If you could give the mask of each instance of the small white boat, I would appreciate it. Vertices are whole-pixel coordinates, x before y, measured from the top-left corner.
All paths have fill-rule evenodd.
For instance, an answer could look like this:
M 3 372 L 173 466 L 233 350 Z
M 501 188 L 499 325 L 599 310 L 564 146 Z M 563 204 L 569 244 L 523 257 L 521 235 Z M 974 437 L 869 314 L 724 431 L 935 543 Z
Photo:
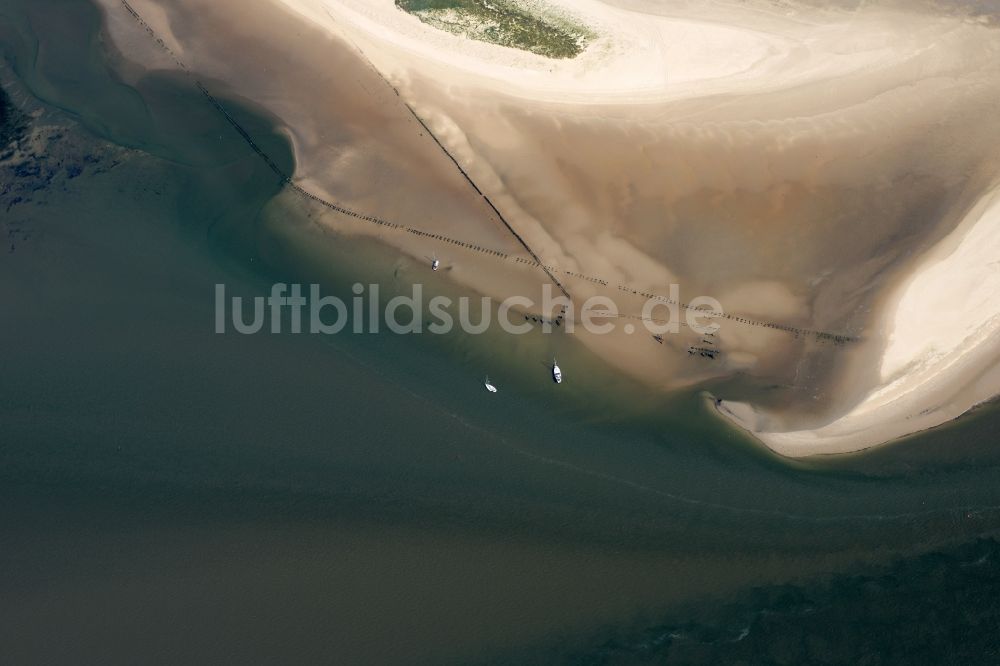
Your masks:
M 552 376 L 555 383 L 560 384 L 562 383 L 562 373 L 560 368 L 554 358 L 552 369 Z
M 435 255 L 432 259 L 432 262 L 431 267 L 433 271 L 438 271 L 440 267 L 440 262 Z
M 488 376 L 487 376 L 484 384 L 487 390 L 492 393 L 497 393 L 497 387 L 492 384 Z

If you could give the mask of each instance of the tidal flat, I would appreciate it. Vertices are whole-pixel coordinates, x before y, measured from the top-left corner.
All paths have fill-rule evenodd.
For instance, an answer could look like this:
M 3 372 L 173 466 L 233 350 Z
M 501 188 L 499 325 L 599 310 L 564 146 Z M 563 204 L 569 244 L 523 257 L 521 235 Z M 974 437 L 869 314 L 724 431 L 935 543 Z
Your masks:
M 828 459 L 786 460 L 710 416 L 700 395 L 652 393 L 561 338 L 537 338 L 508 349 L 498 339 L 214 334 L 213 293 L 218 282 L 247 297 L 264 295 L 274 281 L 315 281 L 340 294 L 360 279 L 404 291 L 422 266 L 375 239 L 330 231 L 314 208 L 286 188 L 186 78 L 165 73 L 136 77 L 104 38 L 101 12 L 86 2 L 23 0 L 0 7 L 4 89 L 21 123 L 0 154 L 3 245 L 0 249 L 0 367 L 0 660 L 11 663 L 504 663 L 636 663 L 670 656 L 680 663 L 708 663 L 749 650 L 781 664 L 842 656 L 941 663 L 958 643 L 990 655 L 995 604 L 1000 494 L 999 414 L 989 405 L 954 425 L 870 453 Z M 284 170 L 296 167 L 288 130 L 257 104 L 223 92 L 219 98 Z M 551 351 L 575 374 L 565 394 L 514 369 L 533 364 L 542 376 Z M 956 603 L 924 633 L 914 623 L 915 599 Z M 479 387 L 481 367 L 506 389 L 493 400 Z M 879 644 L 838 645 L 870 626 Z M 613 388 L 627 404 L 611 410 L 599 390 Z

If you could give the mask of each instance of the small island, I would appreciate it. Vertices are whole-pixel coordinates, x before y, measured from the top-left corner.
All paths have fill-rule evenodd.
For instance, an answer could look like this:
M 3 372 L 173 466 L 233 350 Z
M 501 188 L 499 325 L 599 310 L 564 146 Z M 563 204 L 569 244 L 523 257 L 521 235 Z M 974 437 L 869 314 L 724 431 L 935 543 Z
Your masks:
M 526 51 L 549 58 L 560 59 L 573 58 L 580 54 L 594 35 L 592 31 L 574 19 L 542 6 L 532 6 L 508 0 L 395 0 L 397 7 L 415 16 L 423 22 L 436 28 L 467 38 Z

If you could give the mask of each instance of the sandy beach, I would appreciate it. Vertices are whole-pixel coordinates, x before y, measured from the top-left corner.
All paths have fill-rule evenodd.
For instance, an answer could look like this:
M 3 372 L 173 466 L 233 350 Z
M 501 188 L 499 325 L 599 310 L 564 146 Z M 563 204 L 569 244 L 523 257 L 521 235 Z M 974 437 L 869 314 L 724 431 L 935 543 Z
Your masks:
M 854 10 L 760 4 L 681 7 L 673 15 L 653 2 L 551 2 L 596 35 L 577 58 L 556 60 L 443 32 L 396 8 L 392 0 L 274 0 L 249 7 L 235 1 L 137 0 L 130 3 L 179 60 L 216 95 L 253 101 L 282 122 L 296 149 L 295 185 L 353 211 L 466 241 L 493 254 L 452 246 L 343 215 L 317 211 L 317 219 L 345 237 L 374 237 L 407 257 L 406 269 L 415 275 L 429 254 L 441 256 L 455 285 L 499 299 L 516 294 L 537 300 L 549 277 L 533 264 L 532 254 L 549 266 L 577 303 L 594 294 L 612 298 L 622 313 L 639 313 L 647 293 L 664 294 L 676 282 L 684 300 L 712 295 L 737 319 L 722 320 L 716 361 L 686 353 L 700 338 L 688 330 L 657 345 L 641 334 L 579 335 L 575 337 L 610 365 L 660 391 L 711 383 L 718 410 L 777 452 L 793 457 L 865 449 L 949 421 L 1000 392 L 1000 201 L 997 194 L 1000 85 L 1000 41 L 995 27 L 973 15 L 876 5 Z M 111 37 L 136 82 L 150 70 L 178 68 L 116 0 L 103 0 Z M 845 345 L 748 321 L 833 333 L 858 340 Z
M 771 448 L 787 456 L 840 453 L 879 445 L 956 419 L 971 408 L 994 397 L 1000 389 L 1000 362 L 997 351 L 1000 340 L 1000 265 L 997 258 L 1000 247 L 1000 188 L 985 195 L 953 233 L 928 252 L 913 272 L 893 292 L 883 311 L 881 357 L 876 360 L 877 376 L 874 386 L 850 411 L 824 426 L 798 431 L 772 431 L 765 425 L 767 416 L 756 413 L 751 404 L 722 402 L 717 409 L 756 435 Z

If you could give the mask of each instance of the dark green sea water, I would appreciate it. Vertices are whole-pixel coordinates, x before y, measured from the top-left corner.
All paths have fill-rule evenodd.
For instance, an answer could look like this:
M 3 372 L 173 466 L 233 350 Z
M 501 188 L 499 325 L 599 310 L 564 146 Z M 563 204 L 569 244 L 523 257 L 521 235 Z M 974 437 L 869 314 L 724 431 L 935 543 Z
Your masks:
M 699 397 L 645 395 L 561 338 L 508 350 L 504 338 L 213 334 L 214 284 L 225 283 L 233 294 L 263 295 L 274 280 L 321 280 L 332 293 L 345 293 L 353 280 L 384 282 L 387 291 L 406 288 L 408 268 L 389 251 L 319 232 L 304 204 L 288 193 L 218 113 L 181 77 L 154 73 L 129 86 L 117 76 L 96 9 L 79 0 L 0 0 L 0 44 L 9 106 L 3 117 L 0 188 L 0 664 L 268 663 L 997 663 L 1000 496 L 999 414 L 990 406 L 948 428 L 863 455 L 807 462 L 782 461 L 706 416 Z M 219 91 L 228 108 L 286 170 L 292 154 L 272 119 Z M 534 377 L 550 351 L 575 375 L 562 392 Z M 483 367 L 505 388 L 497 397 L 480 390 Z M 542 346 L 537 372 L 509 366 Z

